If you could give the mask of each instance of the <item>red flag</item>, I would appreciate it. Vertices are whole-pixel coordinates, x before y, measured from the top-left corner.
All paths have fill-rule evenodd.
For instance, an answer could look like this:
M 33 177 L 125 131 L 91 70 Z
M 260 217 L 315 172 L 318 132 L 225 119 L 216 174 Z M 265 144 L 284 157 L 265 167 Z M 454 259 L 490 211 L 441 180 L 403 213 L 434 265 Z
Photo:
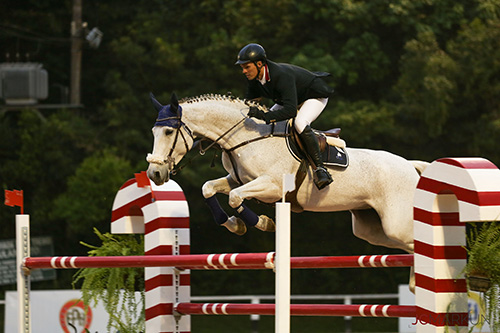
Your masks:
M 5 190 L 5 205 L 10 206 L 12 207 L 17 206 L 21 207 L 21 214 L 23 214 L 23 191 L 21 190 L 12 190 L 14 191 Z
M 142 172 L 134 174 L 137 182 L 137 186 L 140 187 L 150 186 L 150 181 L 145 171 L 142 171 Z

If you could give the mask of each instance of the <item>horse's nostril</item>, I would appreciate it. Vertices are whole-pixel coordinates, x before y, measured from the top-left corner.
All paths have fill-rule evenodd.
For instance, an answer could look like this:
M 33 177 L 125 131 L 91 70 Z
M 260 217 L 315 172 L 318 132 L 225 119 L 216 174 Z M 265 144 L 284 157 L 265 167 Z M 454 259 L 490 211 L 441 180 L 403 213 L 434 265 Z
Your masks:
M 159 171 L 155 171 L 154 173 L 154 177 L 157 179 L 161 179 L 161 175 Z

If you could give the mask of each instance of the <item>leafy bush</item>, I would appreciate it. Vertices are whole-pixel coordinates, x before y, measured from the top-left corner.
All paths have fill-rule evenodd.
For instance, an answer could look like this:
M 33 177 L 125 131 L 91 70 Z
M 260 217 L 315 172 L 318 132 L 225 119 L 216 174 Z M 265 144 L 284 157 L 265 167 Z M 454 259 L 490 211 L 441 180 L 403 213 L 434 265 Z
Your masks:
M 465 270 L 467 277 L 476 276 L 490 278 L 491 284 L 488 290 L 484 292 L 484 299 L 486 306 L 490 327 L 495 332 L 500 331 L 500 259 L 499 255 L 500 251 L 500 223 L 496 222 L 482 223 L 479 225 L 473 225 L 467 238 L 468 244 L 467 248 L 468 256 L 468 261 Z
M 82 298 L 85 304 L 94 305 L 101 301 L 109 315 L 108 332 L 112 327 L 123 333 L 132 333 L 143 332 L 145 323 L 144 268 L 112 268 L 82 268 L 74 275 L 73 288 L 82 279 Z M 108 233 L 103 234 L 94 228 L 94 232 L 103 243 L 98 247 L 81 242 L 92 250 L 88 251 L 89 256 L 121 256 L 144 255 L 144 237 L 132 235 L 112 235 Z M 136 299 L 135 294 L 136 290 L 141 292 L 140 300 Z

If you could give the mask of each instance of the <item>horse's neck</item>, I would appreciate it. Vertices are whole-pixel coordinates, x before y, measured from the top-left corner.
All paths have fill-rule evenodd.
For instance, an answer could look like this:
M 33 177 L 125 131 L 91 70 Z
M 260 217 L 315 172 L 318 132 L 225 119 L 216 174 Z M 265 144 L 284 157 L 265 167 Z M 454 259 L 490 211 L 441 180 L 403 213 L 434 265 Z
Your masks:
M 230 145 L 242 140 L 246 140 L 251 134 L 247 131 L 240 129 L 244 126 L 241 125 L 224 135 L 229 129 L 244 119 L 244 112 L 247 107 L 242 103 L 238 101 L 222 100 L 205 100 L 207 101 L 194 102 L 183 105 L 183 120 L 194 133 L 197 136 L 204 137 L 213 141 L 220 138 L 220 142 Z

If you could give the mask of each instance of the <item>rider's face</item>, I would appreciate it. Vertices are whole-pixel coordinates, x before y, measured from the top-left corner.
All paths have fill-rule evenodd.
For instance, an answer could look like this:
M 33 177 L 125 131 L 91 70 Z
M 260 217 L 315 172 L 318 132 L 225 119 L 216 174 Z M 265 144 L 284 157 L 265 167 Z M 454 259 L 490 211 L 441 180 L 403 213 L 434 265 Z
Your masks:
M 258 61 L 257 64 L 258 67 L 252 62 L 245 63 L 240 65 L 242 69 L 242 73 L 246 76 L 248 80 L 253 80 L 260 74 L 260 75 L 259 79 L 262 77 L 263 73 L 261 70 L 259 74 L 259 69 L 257 68 L 261 68 L 263 64 L 262 63 L 261 61 Z

